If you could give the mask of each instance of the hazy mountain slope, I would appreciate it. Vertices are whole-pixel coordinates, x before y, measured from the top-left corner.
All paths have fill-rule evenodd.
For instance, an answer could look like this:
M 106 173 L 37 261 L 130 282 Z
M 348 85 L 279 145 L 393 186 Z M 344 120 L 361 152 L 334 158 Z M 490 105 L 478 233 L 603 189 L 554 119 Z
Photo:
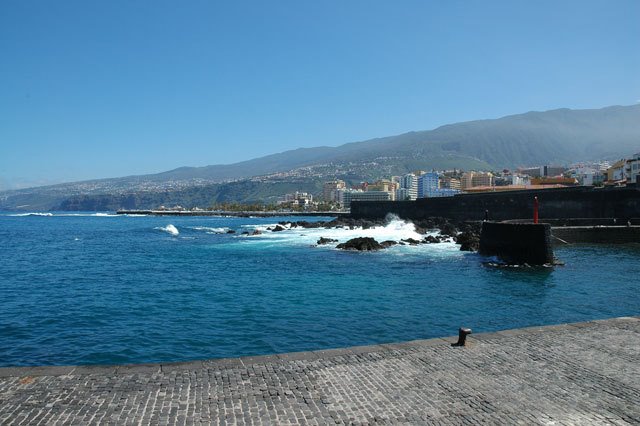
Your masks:
M 627 106 L 617 106 L 593 110 L 577 110 L 563 109 L 541 112 L 532 112 L 495 119 L 474 121 L 446 125 L 430 131 L 411 132 L 399 135 L 346 144 L 338 147 L 304 148 L 271 155 L 230 165 L 216 165 L 196 168 L 186 167 L 151 176 L 155 179 L 181 179 L 192 177 L 215 180 L 233 179 L 277 172 L 315 164 L 334 162 L 365 161 L 380 157 L 459 156 L 476 158 L 497 168 L 554 163 L 570 163 L 578 161 L 619 158 L 640 149 L 640 105 Z

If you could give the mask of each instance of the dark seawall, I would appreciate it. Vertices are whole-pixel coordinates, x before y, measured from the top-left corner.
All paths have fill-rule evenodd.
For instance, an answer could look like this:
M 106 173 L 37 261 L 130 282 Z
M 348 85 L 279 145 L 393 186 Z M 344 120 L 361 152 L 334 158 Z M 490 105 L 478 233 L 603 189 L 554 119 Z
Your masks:
M 479 254 L 487 256 L 497 256 L 508 264 L 528 264 L 535 265 L 552 264 L 554 259 L 551 241 L 551 228 L 549 224 L 494 222 L 483 222 L 480 239 Z
M 621 244 L 637 243 L 640 242 L 640 226 L 564 226 L 562 227 L 553 227 L 551 231 L 552 235 L 552 243 L 556 245 L 579 243 Z
M 620 188 L 603 188 L 581 187 L 550 189 L 463 194 L 452 197 L 432 198 L 425 198 L 414 201 L 383 201 L 377 202 L 365 201 L 351 203 L 351 217 L 364 219 L 383 218 L 391 212 L 404 219 L 424 219 L 430 217 L 444 217 L 459 221 L 484 219 L 487 210 L 490 220 L 529 219 L 533 216 L 534 197 L 537 196 L 540 204 L 539 209 L 540 220 L 551 219 L 580 218 L 596 219 L 615 218 L 626 221 L 630 219 L 640 217 L 640 189 L 636 185 Z

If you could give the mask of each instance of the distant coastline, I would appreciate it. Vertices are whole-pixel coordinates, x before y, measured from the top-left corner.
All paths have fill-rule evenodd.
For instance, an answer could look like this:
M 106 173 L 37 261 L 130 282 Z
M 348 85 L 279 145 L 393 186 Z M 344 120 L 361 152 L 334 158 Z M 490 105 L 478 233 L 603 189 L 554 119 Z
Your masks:
M 293 216 L 309 217 L 314 216 L 341 217 L 348 216 L 349 212 L 322 211 L 316 212 L 285 212 L 245 211 L 207 211 L 203 210 L 195 211 L 169 210 L 118 210 L 116 213 L 120 215 L 140 215 L 163 216 L 205 216 L 236 217 L 270 217 Z

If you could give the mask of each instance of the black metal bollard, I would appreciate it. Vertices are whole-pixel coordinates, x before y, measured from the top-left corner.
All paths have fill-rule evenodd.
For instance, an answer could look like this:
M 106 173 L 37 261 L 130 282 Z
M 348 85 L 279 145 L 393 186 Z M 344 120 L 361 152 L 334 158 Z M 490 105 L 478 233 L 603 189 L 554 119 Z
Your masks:
M 467 335 L 471 334 L 472 330 L 468 328 L 464 328 L 463 327 L 459 328 L 459 337 L 457 342 L 456 343 L 452 343 L 451 346 L 465 346 L 466 340 Z

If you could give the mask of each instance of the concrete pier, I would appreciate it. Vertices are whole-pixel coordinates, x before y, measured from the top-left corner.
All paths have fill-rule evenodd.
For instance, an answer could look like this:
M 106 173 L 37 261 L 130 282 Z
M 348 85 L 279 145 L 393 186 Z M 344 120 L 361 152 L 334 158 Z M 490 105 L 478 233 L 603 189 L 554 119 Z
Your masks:
M 422 424 L 640 424 L 640 316 L 606 320 L 469 335 L 466 347 L 451 347 L 457 337 L 321 351 L 169 364 L 111 366 L 0 368 L 0 424 L 346 424 L 399 423 Z

